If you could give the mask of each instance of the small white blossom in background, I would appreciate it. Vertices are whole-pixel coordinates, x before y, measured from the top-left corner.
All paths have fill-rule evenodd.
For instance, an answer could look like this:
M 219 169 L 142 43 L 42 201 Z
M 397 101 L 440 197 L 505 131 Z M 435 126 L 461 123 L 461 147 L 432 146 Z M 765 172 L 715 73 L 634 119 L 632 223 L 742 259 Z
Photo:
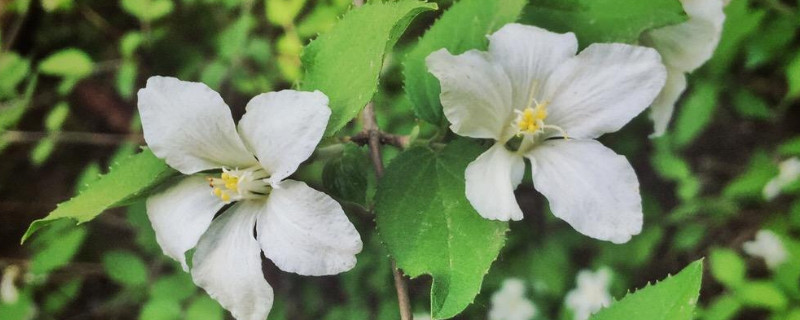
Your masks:
M 765 185 L 763 189 L 763 195 L 766 200 L 774 200 L 782 191 L 782 189 L 800 179 L 800 159 L 793 157 L 783 161 L 779 165 L 779 174 Z
M 652 105 L 650 116 L 654 123 L 655 128 L 653 136 L 660 136 L 664 134 L 673 114 L 675 104 L 686 89 L 686 73 L 692 72 L 707 62 L 712 56 L 719 42 L 721 35 L 725 18 L 723 9 L 726 3 L 722 0 L 681 0 L 683 7 L 689 18 L 686 22 L 657 29 L 647 32 L 642 37 L 642 43 L 659 51 L 667 68 L 668 74 L 666 85 Z
M 13 304 L 17 302 L 19 298 L 19 292 L 16 286 L 15 281 L 20 275 L 21 270 L 18 266 L 12 264 L 5 268 L 0 279 L 0 302 L 7 304 Z
M 609 287 L 611 278 L 611 274 L 609 270 L 604 267 L 595 272 L 584 270 L 580 271 L 577 277 L 577 287 L 566 294 L 565 303 L 566 307 L 571 310 L 574 316 L 574 320 L 585 320 L 601 309 L 610 305 L 613 300 L 609 292 Z
M 617 131 L 651 104 L 663 87 L 666 79 L 666 71 L 655 49 L 624 44 L 593 44 L 577 54 L 578 43 L 574 33 L 557 34 L 537 27 L 515 24 L 508 24 L 490 36 L 488 52 L 471 50 L 459 55 L 452 55 L 445 49 L 434 52 L 426 58 L 427 69 L 440 80 L 442 109 L 454 132 L 462 136 L 497 141 L 492 147 L 470 163 L 465 172 L 467 199 L 482 217 L 495 220 L 521 220 L 523 216 L 514 194 L 524 175 L 526 157 L 532 166 L 534 188 L 547 198 L 553 213 L 584 235 L 621 244 L 642 230 L 642 208 L 638 179 L 628 160 L 594 140 L 603 134 Z M 519 147 L 512 151 L 505 146 L 510 140 L 519 141 Z
M 488 320 L 528 320 L 537 315 L 538 311 L 534 304 L 525 295 L 526 289 L 525 284 L 521 279 L 511 278 L 505 280 L 499 290 L 492 295 L 491 300 L 491 307 L 488 316 Z
M 431 316 L 429 314 L 421 313 L 416 313 L 412 315 L 412 319 L 415 320 L 432 320 Z
M 755 236 L 755 240 L 746 242 L 743 245 L 744 252 L 751 256 L 764 259 L 765 262 L 769 269 L 774 269 L 786 261 L 788 254 L 779 236 L 770 230 L 759 230 Z
M 178 261 L 188 271 L 185 252 L 196 247 L 192 260 L 191 274 L 195 283 L 204 289 L 237 319 L 266 320 L 273 303 L 273 290 L 262 275 L 261 252 L 282 270 L 303 275 L 331 275 L 350 270 L 356 263 L 355 255 L 363 249 L 360 236 L 345 215 L 340 205 L 329 196 L 313 189 L 302 182 L 286 179 L 311 155 L 322 136 L 330 115 L 327 96 L 318 91 L 306 92 L 287 90 L 258 95 L 247 104 L 246 113 L 236 126 L 229 108 L 217 93 L 202 83 L 187 82 L 167 77 L 151 77 L 138 93 L 138 105 L 145 139 L 154 154 L 185 175 L 172 186 L 148 198 L 146 204 L 148 216 L 155 231 L 157 240 L 165 254 Z M 232 204 L 215 219 L 215 214 L 228 204 Z

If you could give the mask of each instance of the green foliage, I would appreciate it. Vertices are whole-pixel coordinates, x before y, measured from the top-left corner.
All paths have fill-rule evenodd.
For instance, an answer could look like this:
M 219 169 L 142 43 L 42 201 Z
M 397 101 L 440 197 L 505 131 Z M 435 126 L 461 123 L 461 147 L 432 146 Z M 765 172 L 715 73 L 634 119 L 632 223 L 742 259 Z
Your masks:
M 341 200 L 348 201 L 364 205 L 367 204 L 367 191 L 370 178 L 367 173 L 370 169 L 370 164 L 368 158 L 368 154 L 365 147 L 360 148 L 353 145 L 347 145 L 340 157 L 326 163 L 322 173 L 322 182 L 329 194 Z
M 723 28 L 722 36 L 719 45 L 715 51 L 713 59 L 708 63 L 708 67 L 713 75 L 718 76 L 722 75 L 730 68 L 742 47 L 741 44 L 750 36 L 757 31 L 760 24 L 766 14 L 765 10 L 761 9 L 753 9 L 749 7 L 749 1 L 743 0 L 736 0 L 727 5 L 725 9 L 726 19 Z
M 172 12 L 174 5 L 172 0 L 121 0 L 122 9 L 144 22 L 150 22 L 163 17 Z
M 187 309 L 185 315 L 185 319 L 202 320 L 224 320 L 224 310 L 220 307 L 218 303 L 206 295 L 201 296 L 198 296 L 192 300 Z
M 272 23 L 279 26 L 287 26 L 293 22 L 305 4 L 307 0 L 266 0 L 266 5 L 265 5 L 267 20 Z
M 71 218 L 80 223 L 92 220 L 106 209 L 121 205 L 145 194 L 147 190 L 157 185 L 175 172 L 161 160 L 156 157 L 149 149 L 129 158 L 125 161 L 112 166 L 108 173 L 86 187 L 84 191 L 74 198 L 61 204 L 46 217 L 33 222 L 26 232 L 22 239 L 23 242 L 35 232 L 52 221 L 62 218 Z
M 36 251 L 31 260 L 31 272 L 36 275 L 44 275 L 65 265 L 70 262 L 77 253 L 84 241 L 87 235 L 86 229 L 82 227 L 77 227 L 65 221 L 61 221 L 45 231 L 32 244 Z
M 17 93 L 16 89 L 21 82 L 27 77 L 30 69 L 30 62 L 13 52 L 2 52 L 0 55 L 0 99 L 11 97 Z
M 39 63 L 39 71 L 43 74 L 75 79 L 76 78 L 82 78 L 88 76 L 93 70 L 94 64 L 91 58 L 82 50 L 75 48 L 64 49 L 52 54 Z
M 143 306 L 138 319 L 143 320 L 177 320 L 181 318 L 181 305 L 172 300 L 150 300 Z
M 676 0 L 654 0 L 645 2 L 636 0 L 533 0 L 527 7 L 523 17 L 524 22 L 557 32 L 575 32 L 582 47 L 598 42 L 613 42 L 636 43 L 642 33 L 648 30 L 669 25 L 681 23 L 687 19 L 680 2 Z
M 198 289 L 197 288 L 192 281 L 191 276 L 187 273 L 179 271 L 173 274 L 164 276 L 153 283 L 150 292 L 151 298 L 158 300 L 173 300 L 177 302 L 181 302 L 187 299 L 196 293 Z
M 306 70 L 302 86 L 303 90 L 319 90 L 328 95 L 332 112 L 325 136 L 335 133 L 354 117 L 370 100 L 377 90 L 379 74 L 383 65 L 385 53 L 390 50 L 414 17 L 422 12 L 436 9 L 436 4 L 425 3 L 414 0 L 401 0 L 403 1 L 382 3 L 378 2 L 370 3 L 355 9 L 347 14 L 327 33 L 320 36 L 305 48 L 301 59 Z
M 488 44 L 486 36 L 494 32 L 506 24 L 515 21 L 519 16 L 525 4 L 522 0 L 499 1 L 493 0 L 463 0 L 457 2 L 448 10 L 438 20 L 423 36 L 405 58 L 403 66 L 403 73 L 405 80 L 404 87 L 409 98 L 412 102 L 416 116 L 428 122 L 438 125 L 443 121 L 442 107 L 439 99 L 440 87 L 438 80 L 428 72 L 425 60 L 430 53 L 440 49 L 445 48 L 453 54 L 459 54 L 472 49 L 485 49 Z
M 791 61 L 789 65 L 786 69 L 786 74 L 787 80 L 789 87 L 788 91 L 787 96 L 794 98 L 800 97 L 800 54 L 797 54 Z
M 751 119 L 762 120 L 766 120 L 772 117 L 772 113 L 767 102 L 760 97 L 746 90 L 740 90 L 735 93 L 733 99 L 735 109 L 742 117 Z
M 717 107 L 717 101 L 719 93 L 719 89 L 714 84 L 707 82 L 699 82 L 694 84 L 694 89 L 687 97 L 675 120 L 674 131 L 674 141 L 677 147 L 684 147 L 691 143 L 708 125 L 712 120 Z
M 702 260 L 697 260 L 676 275 L 668 278 L 654 285 L 648 286 L 628 295 L 620 301 L 614 303 L 609 307 L 601 310 L 590 319 L 592 320 L 611 320 L 624 319 L 647 320 L 688 320 L 693 319 L 693 315 L 698 299 L 702 275 Z
M 104 254 L 102 261 L 106 273 L 113 281 L 126 286 L 137 286 L 144 285 L 148 279 L 148 274 L 147 267 L 141 258 L 130 252 L 124 251 L 112 251 Z
M 428 274 L 434 278 L 431 293 L 431 311 L 434 318 L 449 318 L 456 315 L 469 305 L 480 290 L 482 279 L 497 256 L 504 243 L 508 223 L 484 219 L 473 209 L 464 196 L 464 172 L 468 163 L 477 157 L 484 149 L 472 143 L 463 140 L 450 143 L 439 153 L 423 147 L 413 148 L 401 154 L 393 160 L 379 184 L 376 199 L 377 228 L 390 253 L 396 260 L 399 267 L 412 277 Z
M 734 288 L 738 287 L 744 282 L 746 274 L 746 267 L 744 261 L 733 251 L 729 249 L 716 249 L 711 252 L 709 261 L 711 274 L 713 275 L 716 280 L 729 287 Z
M 749 200 L 762 199 L 762 191 L 767 182 L 778 174 L 778 170 L 776 165 L 772 161 L 768 155 L 762 151 L 758 151 L 753 154 L 750 159 L 750 163 L 747 169 L 740 175 L 733 180 L 723 191 L 723 195 L 728 198 L 733 199 Z
M 783 309 L 787 306 L 788 301 L 785 295 L 772 283 L 764 281 L 756 281 L 743 284 L 736 292 L 737 298 L 741 301 L 743 305 L 761 308 L 765 308 L 778 310 Z

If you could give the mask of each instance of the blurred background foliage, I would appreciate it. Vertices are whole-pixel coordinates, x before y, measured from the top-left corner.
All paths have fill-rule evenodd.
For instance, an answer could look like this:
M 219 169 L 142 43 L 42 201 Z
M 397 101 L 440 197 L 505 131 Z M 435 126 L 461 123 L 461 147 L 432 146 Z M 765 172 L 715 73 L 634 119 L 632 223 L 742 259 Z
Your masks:
M 136 91 L 151 74 L 204 82 L 222 94 L 238 119 L 247 100 L 258 93 L 294 87 L 303 75 L 299 55 L 312 38 L 332 27 L 351 4 L 348 0 L 5 0 L 0 1 L 0 265 L 5 291 L 0 303 L 0 319 L 224 319 L 230 316 L 191 281 L 178 264 L 162 255 L 141 203 L 114 210 L 83 226 L 63 221 L 43 231 L 23 247 L 18 241 L 30 222 L 41 217 L 121 159 L 136 152 L 143 141 L 136 111 Z M 580 270 L 607 267 L 613 272 L 612 294 L 619 298 L 629 289 L 676 272 L 697 258 L 708 257 L 697 319 L 800 319 L 800 180 L 788 181 L 776 197 L 764 197 L 764 186 L 779 174 L 779 162 L 800 155 L 800 11 L 798 2 L 785 0 L 733 0 L 727 8 L 723 38 L 712 60 L 689 77 L 690 86 L 665 137 L 646 140 L 653 127 L 644 114 L 620 132 L 605 137 L 603 142 L 629 158 L 639 175 L 645 207 L 645 230 L 626 245 L 616 245 L 584 237 L 548 212 L 542 197 L 534 195 L 530 181 L 520 186 L 518 198 L 528 218 L 512 224 L 506 246 L 488 274 L 476 302 L 457 318 L 485 319 L 491 295 L 507 277 L 519 277 L 529 284 L 529 296 L 541 311 L 538 319 L 571 319 L 562 302 Z M 340 200 L 364 239 L 365 247 L 354 270 L 336 277 L 302 277 L 280 271 L 264 259 L 265 274 L 277 293 L 270 319 L 396 319 L 398 313 L 388 257 L 375 233 L 373 218 L 366 210 L 376 184 L 363 148 L 348 146 L 336 159 L 308 164 L 298 175 Z M 381 75 L 382 88 L 374 99 L 380 126 L 386 132 L 406 135 L 429 134 L 437 129 L 416 120 L 402 88 L 401 60 L 440 12 L 421 14 L 390 54 Z M 762 260 L 748 256 L 741 247 L 763 228 L 778 234 L 788 253 L 787 262 L 769 269 Z M 414 312 L 428 313 L 429 277 L 410 281 Z M 387 146 L 384 156 L 388 162 L 399 151 Z M 351 124 L 342 135 L 358 132 Z M 445 10 L 451 1 L 436 1 Z

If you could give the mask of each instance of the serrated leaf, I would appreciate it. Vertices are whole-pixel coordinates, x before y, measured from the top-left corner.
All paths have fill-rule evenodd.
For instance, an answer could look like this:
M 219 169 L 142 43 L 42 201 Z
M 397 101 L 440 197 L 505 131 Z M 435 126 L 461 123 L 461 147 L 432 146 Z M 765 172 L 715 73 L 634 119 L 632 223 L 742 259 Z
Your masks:
M 522 19 L 526 23 L 542 27 L 555 32 L 574 32 L 583 48 L 592 43 L 605 42 L 613 42 L 636 43 L 643 32 L 651 29 L 684 22 L 687 18 L 679 0 L 652 0 L 648 1 L 632 0 L 533 0 L 526 9 Z
M 445 12 L 422 37 L 405 59 L 403 73 L 405 80 L 405 90 L 413 104 L 415 115 L 428 122 L 438 125 L 443 121 L 442 108 L 439 97 L 440 89 L 439 81 L 428 71 L 425 60 L 430 53 L 442 48 L 446 48 L 453 54 L 459 54 L 471 49 L 485 49 L 488 44 L 487 36 L 508 23 L 516 21 L 525 5 L 526 1 L 522 0 L 499 1 L 493 0 L 463 0 L 454 3 L 452 7 Z
M 736 288 L 744 282 L 746 274 L 746 267 L 742 258 L 735 252 L 729 249 L 716 249 L 711 252 L 709 259 L 710 271 L 716 280 L 730 288 Z
M 422 12 L 437 9 L 436 4 L 410 0 L 383 3 L 371 2 L 349 12 L 327 33 L 323 34 L 305 48 L 302 57 L 302 62 L 305 69 L 305 76 L 301 88 L 308 91 L 319 90 L 328 95 L 332 112 L 325 135 L 329 136 L 336 132 L 357 115 L 360 110 L 369 102 L 377 89 L 380 70 L 382 69 L 385 54 L 390 50 L 414 17 Z
M 68 48 L 57 52 L 44 59 L 39 65 L 39 71 L 43 74 L 58 76 L 69 78 L 82 78 L 90 74 L 94 68 L 94 64 L 91 58 L 82 50 L 75 48 Z
M 147 267 L 143 260 L 137 256 L 129 252 L 123 251 L 112 251 L 105 254 L 102 259 L 104 269 L 109 278 L 118 283 L 128 286 L 136 286 L 145 284 L 148 279 L 148 274 Z
M 702 277 L 703 261 L 699 260 L 692 263 L 676 275 L 665 279 L 658 283 L 646 287 L 626 296 L 621 300 L 614 303 L 609 307 L 601 310 L 589 319 L 594 320 L 617 320 L 621 319 L 634 320 L 688 320 L 692 319 L 697 304 Z
M 46 217 L 33 222 L 21 239 L 22 243 L 35 232 L 52 221 L 62 218 L 70 218 L 82 223 L 93 219 L 105 210 L 122 204 L 144 194 L 148 190 L 156 186 L 176 172 L 157 157 L 147 148 L 142 152 L 131 157 L 113 166 L 108 173 L 92 183 L 77 196 L 61 204 Z
M 380 182 L 376 196 L 376 221 L 378 230 L 389 251 L 406 274 L 412 277 L 428 274 L 433 277 L 431 292 L 431 310 L 434 318 L 449 318 L 455 316 L 468 306 L 479 292 L 484 277 L 503 246 L 508 223 L 484 219 L 474 210 L 465 197 L 464 174 L 467 164 L 476 158 L 485 149 L 465 140 L 450 143 L 439 153 L 423 147 L 412 148 L 396 157 L 388 167 Z

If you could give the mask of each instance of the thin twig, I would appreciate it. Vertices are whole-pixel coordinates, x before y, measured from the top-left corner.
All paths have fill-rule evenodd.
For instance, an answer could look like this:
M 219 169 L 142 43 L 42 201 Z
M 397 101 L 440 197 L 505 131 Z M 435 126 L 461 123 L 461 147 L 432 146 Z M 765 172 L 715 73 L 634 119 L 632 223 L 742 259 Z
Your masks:
M 369 102 L 362 113 L 363 130 L 359 135 L 367 137 L 367 141 L 370 157 L 378 180 L 383 176 L 384 170 L 380 148 L 382 135 L 376 123 L 373 103 Z M 397 293 L 400 312 L 401 320 L 412 320 L 411 306 L 406 282 L 401 271 L 396 267 L 396 263 L 393 258 L 391 262 L 395 288 Z
M 140 134 L 115 134 L 103 133 L 81 132 L 71 132 L 65 131 L 49 132 L 5 131 L 0 138 L 0 140 L 10 143 L 36 143 L 45 139 L 52 139 L 57 143 L 61 143 L 84 144 L 102 146 L 113 146 L 122 144 L 128 142 L 139 144 L 144 144 L 144 137 Z
M 405 135 L 397 135 L 384 132 L 378 130 L 379 143 L 386 145 L 391 145 L 400 149 L 404 149 L 408 147 L 410 142 L 410 137 Z M 369 144 L 369 134 L 366 132 L 361 132 L 357 134 L 350 137 L 345 137 L 342 142 L 353 142 L 361 146 Z

